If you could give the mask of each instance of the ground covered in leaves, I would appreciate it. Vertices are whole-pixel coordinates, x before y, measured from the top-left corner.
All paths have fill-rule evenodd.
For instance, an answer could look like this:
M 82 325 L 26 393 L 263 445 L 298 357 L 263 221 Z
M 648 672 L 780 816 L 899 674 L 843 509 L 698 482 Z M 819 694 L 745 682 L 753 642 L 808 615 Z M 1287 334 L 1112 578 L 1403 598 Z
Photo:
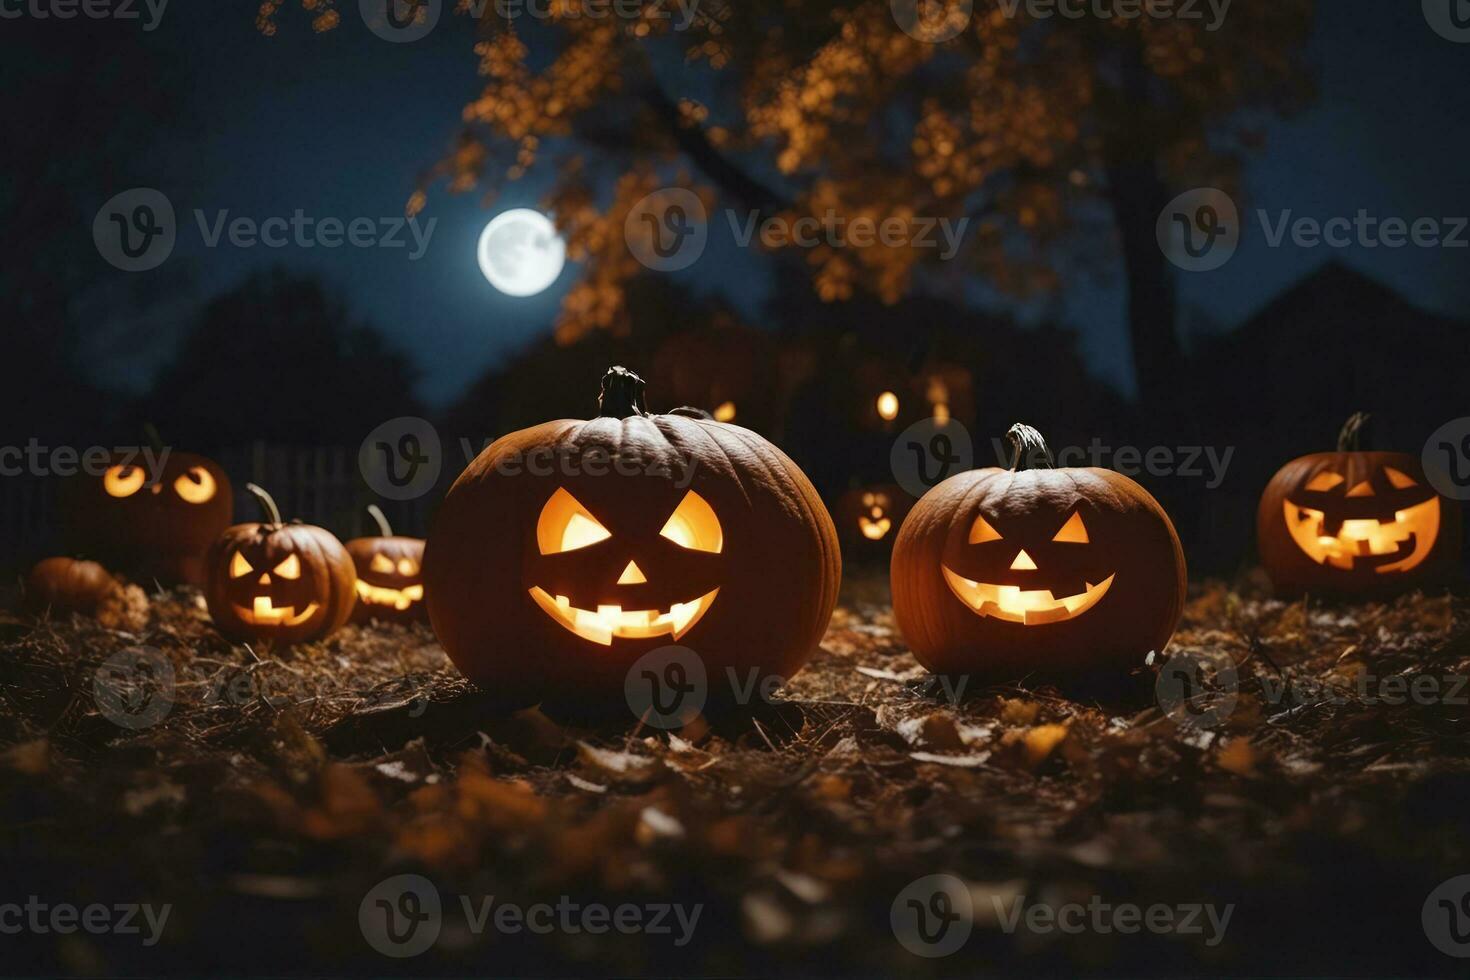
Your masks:
M 171 912 L 154 946 L 144 936 L 27 929 L 0 936 L 2 973 L 352 973 L 764 975 L 1451 974 L 1459 964 L 1432 947 L 1420 919 L 1427 895 L 1443 880 L 1470 871 L 1470 710 L 1456 680 L 1470 671 L 1470 601 L 1414 595 L 1386 604 L 1337 605 L 1271 600 L 1257 580 L 1196 588 L 1171 651 L 1195 652 L 1235 671 L 1238 683 L 1215 683 L 1206 721 L 1182 725 L 1157 705 L 1148 675 L 1133 703 L 1083 704 L 1046 690 L 967 690 L 957 700 L 918 667 L 895 630 L 882 576 L 852 575 L 819 655 L 770 705 L 673 733 L 627 724 L 570 728 L 535 710 L 498 718 L 456 673 L 425 628 L 349 627 L 324 643 L 287 650 L 252 649 L 220 639 L 193 593 L 156 594 L 107 620 L 39 621 L 0 613 L 0 902 L 169 904 Z M 442 930 L 422 955 L 391 960 L 373 948 L 359 920 L 380 881 L 407 872 L 425 876 L 442 899 Z M 678 905 L 699 915 L 687 935 L 670 914 L 670 932 L 505 929 L 476 917 L 490 905 Z M 956 953 L 918 957 L 896 935 L 891 916 L 917 878 L 947 873 L 968 890 L 973 926 Z M 1087 926 L 1075 932 L 1007 922 L 1013 909 L 1066 906 L 1233 906 L 1224 935 Z M 147 688 L 99 705 L 99 666 L 138 646 L 161 650 L 173 674 L 171 707 L 155 724 L 120 725 L 107 716 L 150 711 Z

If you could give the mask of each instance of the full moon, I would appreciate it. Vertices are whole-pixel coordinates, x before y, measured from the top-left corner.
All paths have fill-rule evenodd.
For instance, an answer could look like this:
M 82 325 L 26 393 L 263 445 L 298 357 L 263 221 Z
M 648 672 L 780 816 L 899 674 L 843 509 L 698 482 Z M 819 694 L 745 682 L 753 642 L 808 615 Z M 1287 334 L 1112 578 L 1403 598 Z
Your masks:
M 477 253 L 479 265 L 484 275 L 495 288 L 507 295 L 521 297 L 535 295 L 550 286 L 560 276 L 565 260 L 565 243 L 548 217 L 533 209 L 518 208 L 503 212 L 490 221 L 479 238 Z

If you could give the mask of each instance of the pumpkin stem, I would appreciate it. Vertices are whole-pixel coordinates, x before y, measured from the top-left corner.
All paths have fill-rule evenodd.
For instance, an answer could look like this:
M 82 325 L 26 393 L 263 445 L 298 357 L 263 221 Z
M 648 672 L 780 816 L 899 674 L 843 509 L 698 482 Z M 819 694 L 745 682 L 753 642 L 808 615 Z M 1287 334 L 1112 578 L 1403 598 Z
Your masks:
M 380 531 L 381 537 L 393 537 L 392 528 L 382 510 L 375 504 L 371 504 L 366 507 L 367 512 L 375 521 Z
M 1044 439 L 1036 429 L 1030 426 L 1018 423 L 1013 425 L 1007 432 L 1006 437 L 1011 453 L 1010 467 L 1012 471 L 1020 472 L 1029 469 L 1050 469 L 1055 467 L 1054 459 Z
M 144 422 L 142 426 L 142 432 L 149 445 L 155 453 L 155 457 L 161 457 L 164 451 L 164 445 L 158 430 L 152 422 Z
M 644 401 L 645 382 L 635 373 L 621 366 L 612 366 L 602 378 L 598 417 L 607 417 L 621 419 L 636 416 L 641 417 L 648 415 Z
M 244 487 L 255 496 L 263 512 L 269 519 L 268 524 L 279 525 L 283 523 L 279 509 L 277 505 L 270 494 L 257 484 L 247 482 Z
M 1366 431 L 1371 417 L 1368 413 L 1357 412 L 1348 418 L 1340 431 L 1337 442 L 1337 451 L 1341 453 L 1361 451 L 1366 440 Z

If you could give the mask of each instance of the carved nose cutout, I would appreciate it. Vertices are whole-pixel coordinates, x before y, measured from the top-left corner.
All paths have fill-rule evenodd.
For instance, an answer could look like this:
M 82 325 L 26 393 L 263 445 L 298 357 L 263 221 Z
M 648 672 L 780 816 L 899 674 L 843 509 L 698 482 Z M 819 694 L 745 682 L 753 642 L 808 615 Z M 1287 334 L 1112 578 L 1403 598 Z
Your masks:
M 647 579 L 634 561 L 630 561 L 621 574 L 616 583 L 622 585 L 629 584 L 641 584 L 646 583 Z
M 1014 560 L 1010 566 L 1010 570 L 1037 570 L 1037 567 L 1032 558 L 1022 549 Z

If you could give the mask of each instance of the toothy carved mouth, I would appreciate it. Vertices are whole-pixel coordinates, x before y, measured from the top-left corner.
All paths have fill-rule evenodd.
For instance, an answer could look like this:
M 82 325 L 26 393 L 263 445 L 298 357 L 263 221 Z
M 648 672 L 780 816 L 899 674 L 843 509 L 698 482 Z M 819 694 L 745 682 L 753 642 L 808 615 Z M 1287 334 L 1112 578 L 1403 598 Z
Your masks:
M 259 625 L 297 626 L 309 620 L 319 609 L 319 603 L 312 602 L 299 614 L 295 613 L 295 605 L 275 607 L 268 596 L 255 596 L 251 610 L 234 603 L 234 608 L 244 621 Z
M 599 606 L 595 611 L 572 606 L 568 597 L 560 595 L 554 597 L 539 586 L 529 590 L 531 596 L 544 611 L 565 628 L 582 637 L 604 645 L 611 645 L 613 638 L 636 639 L 670 635 L 677 640 L 693 627 L 711 606 L 719 590 L 715 589 L 694 600 L 675 604 L 668 610 L 624 610 L 618 605 Z
M 361 601 L 370 605 L 387 606 L 400 611 L 407 610 L 413 603 L 422 599 L 424 593 L 423 584 L 410 585 L 401 590 L 372 585 L 359 579 L 356 584 L 358 595 Z
M 1407 550 L 1408 554 L 1400 560 L 1379 564 L 1374 568 L 1377 573 L 1411 570 L 1427 557 L 1438 536 L 1440 517 L 1438 498 L 1432 497 L 1422 503 L 1396 512 L 1394 520 L 1386 522 L 1370 519 L 1345 519 L 1336 537 L 1324 534 L 1325 516 L 1322 511 L 1301 506 L 1288 501 L 1284 505 L 1285 520 L 1289 533 L 1300 549 L 1316 562 L 1344 570 L 1352 570 L 1358 560 L 1397 555 Z
M 1081 615 L 1091 608 L 1106 594 L 1116 575 L 1112 574 L 1096 585 L 1088 583 L 1085 592 L 1056 599 L 1050 590 L 1023 590 L 1019 587 L 976 582 L 962 577 L 941 564 L 945 580 L 954 594 L 978 615 L 1026 625 L 1042 625 L 1069 620 Z
M 866 517 L 860 517 L 858 521 L 861 533 L 869 540 L 880 540 L 887 534 L 891 527 L 891 521 L 886 516 L 877 520 L 872 520 Z

